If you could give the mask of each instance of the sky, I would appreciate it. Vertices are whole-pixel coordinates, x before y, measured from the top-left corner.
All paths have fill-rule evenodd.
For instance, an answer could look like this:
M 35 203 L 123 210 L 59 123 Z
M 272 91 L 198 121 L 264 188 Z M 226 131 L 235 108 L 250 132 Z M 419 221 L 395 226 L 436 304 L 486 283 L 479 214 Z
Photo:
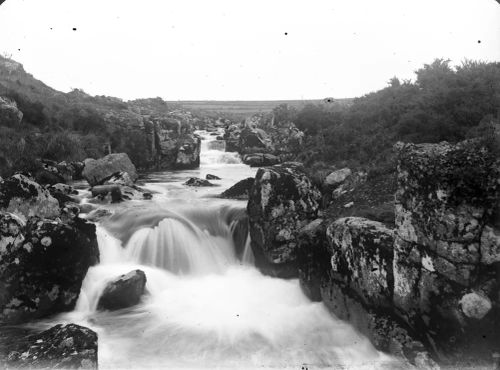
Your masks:
M 414 71 L 437 58 L 450 59 L 454 65 L 466 59 L 500 61 L 500 5 L 494 0 L 251 0 L 13 0 L 7 0 L 0 7 L 0 52 L 22 63 L 27 71 L 50 86 L 63 91 L 80 88 L 93 95 L 109 95 L 127 99 L 159 96 L 167 100 L 262 100 L 334 98 L 355 97 L 383 88 L 392 76 L 413 80 Z

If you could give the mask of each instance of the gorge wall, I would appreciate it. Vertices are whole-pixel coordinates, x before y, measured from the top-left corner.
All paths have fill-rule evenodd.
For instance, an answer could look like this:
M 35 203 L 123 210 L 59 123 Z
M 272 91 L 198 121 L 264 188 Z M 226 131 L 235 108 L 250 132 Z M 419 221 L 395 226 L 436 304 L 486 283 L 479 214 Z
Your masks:
M 370 338 L 377 348 L 405 358 L 416 367 L 434 366 L 430 357 L 446 365 L 474 365 L 494 362 L 500 335 L 500 226 L 499 222 L 500 190 L 500 162 L 496 154 L 478 141 L 467 141 L 457 144 L 397 144 L 395 148 L 398 158 L 398 183 L 395 201 L 396 225 L 394 229 L 378 222 L 359 217 L 331 219 L 316 205 L 312 213 L 305 205 L 310 203 L 307 199 L 316 197 L 318 192 L 296 165 L 290 165 L 295 173 L 278 176 L 288 164 L 259 170 L 249 200 L 250 227 L 254 252 L 267 257 L 262 269 L 266 272 L 282 269 L 284 261 L 293 261 L 293 268 L 287 267 L 286 274 L 298 276 L 305 291 L 313 300 L 321 300 L 339 317 L 349 321 Z M 293 195 L 307 189 L 303 204 Z M 287 233 L 288 227 L 281 224 L 288 221 L 297 231 Z M 293 218 L 286 216 L 291 208 L 295 211 Z M 262 244 L 263 236 L 268 242 Z

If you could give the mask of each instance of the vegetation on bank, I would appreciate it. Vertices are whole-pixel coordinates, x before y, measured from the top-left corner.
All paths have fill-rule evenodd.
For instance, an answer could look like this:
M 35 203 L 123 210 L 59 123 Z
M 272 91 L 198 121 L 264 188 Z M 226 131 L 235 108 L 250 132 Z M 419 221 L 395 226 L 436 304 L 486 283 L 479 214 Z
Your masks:
M 394 171 L 392 145 L 398 141 L 418 143 L 447 141 L 456 142 L 469 137 L 492 137 L 492 132 L 498 129 L 500 102 L 500 63 L 466 61 L 455 67 L 450 66 L 449 61 L 438 59 L 416 71 L 416 81 L 401 81 L 396 77 L 390 80 L 386 88 L 352 100 L 319 101 L 314 104 L 298 105 L 281 104 L 273 109 L 275 121 L 293 122 L 306 133 L 304 149 L 298 155 L 297 159 L 304 162 L 317 175 L 321 169 L 345 166 L 369 170 L 369 177 Z M 29 170 L 37 158 L 45 158 L 57 161 L 76 161 L 91 157 L 101 157 L 109 151 L 127 153 L 137 167 L 146 168 L 148 164 L 148 142 L 141 126 L 143 117 L 166 115 L 171 108 L 161 99 L 144 99 L 126 102 L 116 98 L 101 96 L 92 97 L 77 88 L 69 93 L 61 93 L 45 85 L 26 72 L 18 62 L 0 57 L 0 95 L 16 103 L 23 116 L 22 123 L 14 127 L 0 121 L 0 175 L 6 176 L 17 170 Z M 201 123 L 204 117 L 199 117 Z
M 308 105 L 299 110 L 285 106 L 280 106 L 274 109 L 277 119 L 292 121 L 306 133 L 306 149 L 299 158 L 308 164 L 322 162 L 332 164 L 371 168 L 375 171 L 382 171 L 384 166 L 391 167 L 392 147 L 397 141 L 417 143 L 435 143 L 443 141 L 454 142 L 473 137 L 491 137 L 494 130 L 498 130 L 498 118 L 500 114 L 500 63 L 490 63 L 475 61 L 466 61 L 455 67 L 450 66 L 450 61 L 438 59 L 416 71 L 416 81 L 401 81 L 395 77 L 390 80 L 387 87 L 354 100 L 350 105 L 333 104 L 329 105 Z

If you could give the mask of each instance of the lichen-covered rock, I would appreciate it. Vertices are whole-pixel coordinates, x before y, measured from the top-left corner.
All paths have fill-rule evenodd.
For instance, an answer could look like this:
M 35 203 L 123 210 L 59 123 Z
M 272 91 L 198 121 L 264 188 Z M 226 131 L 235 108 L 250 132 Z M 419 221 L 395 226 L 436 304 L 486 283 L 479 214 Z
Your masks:
M 82 175 L 88 182 L 92 186 L 103 184 L 108 179 L 120 172 L 126 172 L 132 181 L 137 181 L 138 175 L 135 167 L 126 153 L 113 153 L 97 160 L 88 158 L 84 162 L 85 166 L 83 170 Z
M 403 240 L 425 246 L 443 257 L 459 262 L 465 262 L 461 256 L 452 257 L 446 246 L 438 246 L 439 242 L 457 244 L 448 248 L 453 251 L 458 244 L 468 244 L 479 240 L 483 225 L 491 218 L 498 201 L 500 185 L 498 181 L 500 170 L 496 156 L 478 142 L 466 141 L 455 145 L 445 143 L 437 144 L 407 144 L 398 146 L 398 190 L 396 194 L 396 215 L 399 235 Z M 480 254 L 476 252 L 472 262 L 477 262 Z
M 30 217 L 35 216 L 46 218 L 54 218 L 60 215 L 59 202 L 51 195 L 49 191 L 25 175 L 20 174 L 16 174 L 5 180 L 0 183 L 0 210 L 15 214 L 25 220 Z
M 393 274 L 393 232 L 381 223 L 357 217 L 349 217 L 339 219 L 329 225 L 326 230 L 326 234 L 328 242 L 328 249 L 331 255 L 332 276 L 346 284 L 352 292 L 356 294 L 364 304 L 381 308 L 392 306 Z
M 500 341 L 500 315 L 498 263 L 500 259 L 500 244 L 498 228 L 498 210 L 500 206 L 500 162 L 496 155 L 478 141 L 465 141 L 454 145 L 446 143 L 436 144 L 398 144 L 398 190 L 396 194 L 396 233 L 394 253 L 394 294 L 393 299 L 397 314 L 413 328 L 425 333 L 437 350 L 445 356 L 460 357 L 465 361 L 491 358 L 491 353 L 496 350 Z
M 115 310 L 129 307 L 138 304 L 144 292 L 146 281 L 146 274 L 141 270 L 135 270 L 123 275 L 108 283 L 99 299 L 97 306 L 97 309 L 102 310 Z
M 9 353 L 5 365 L 12 368 L 61 369 L 97 369 L 98 365 L 98 338 L 95 332 L 85 327 L 74 324 L 59 324 L 49 329 L 38 334 L 31 335 L 26 338 L 11 351 Z
M 223 192 L 220 196 L 222 198 L 233 199 L 248 199 L 253 185 L 255 180 L 254 178 L 249 178 L 242 180 Z
M 94 225 L 77 218 L 67 224 L 61 222 L 33 217 L 26 222 L 13 214 L 0 212 L 0 323 L 15 323 L 37 318 L 72 309 L 78 297 L 83 279 L 89 267 L 98 262 L 99 254 Z
M 0 96 L 0 125 L 12 127 L 17 128 L 21 122 L 23 117 L 23 113 L 18 109 L 17 104 L 13 101 L 7 99 Z
M 320 192 L 316 189 L 304 172 L 301 164 L 292 162 L 259 169 L 256 175 L 254 184 L 251 191 L 247 208 L 249 217 L 252 248 L 256 257 L 256 261 L 260 268 L 270 273 L 277 273 L 281 272 L 286 275 L 297 275 L 296 265 L 295 267 L 297 242 L 297 235 L 300 229 L 311 221 L 317 218 L 321 196 Z

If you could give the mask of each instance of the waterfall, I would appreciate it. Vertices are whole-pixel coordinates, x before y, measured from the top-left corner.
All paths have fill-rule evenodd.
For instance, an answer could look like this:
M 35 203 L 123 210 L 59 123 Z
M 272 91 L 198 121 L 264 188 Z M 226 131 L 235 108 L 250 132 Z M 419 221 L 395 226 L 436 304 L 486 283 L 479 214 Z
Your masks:
M 286 280 L 264 276 L 254 266 L 245 202 L 206 197 L 204 189 L 188 189 L 182 184 L 187 177 L 213 173 L 221 176 L 216 188 L 221 192 L 239 180 L 253 175 L 255 170 L 243 164 L 232 162 L 240 159 L 236 154 L 210 149 L 208 145 L 215 138 L 207 134 L 202 142 L 201 170 L 161 174 L 164 183 L 155 182 L 157 191 L 167 193 L 147 201 L 128 202 L 111 208 L 113 215 L 96 226 L 101 260 L 99 264 L 90 268 L 83 282 L 79 298 L 74 311 L 57 318 L 58 322 L 75 322 L 93 329 L 99 334 L 99 369 L 212 368 L 274 369 L 279 368 L 389 368 L 393 360 L 376 351 L 370 343 L 350 326 L 331 315 L 322 303 L 312 302 L 302 293 L 297 279 Z M 96 311 L 97 303 L 108 282 L 135 269 L 143 270 L 147 278 L 145 294 L 138 305 L 117 311 Z
M 226 146 L 226 142 L 223 140 L 217 140 L 215 136 L 210 134 L 203 131 L 196 132 L 203 138 L 201 146 L 201 155 L 200 160 L 202 165 L 232 164 L 241 164 L 242 162 L 240 157 L 238 153 L 230 152 L 225 152 Z M 221 131 L 220 134 L 224 134 Z

